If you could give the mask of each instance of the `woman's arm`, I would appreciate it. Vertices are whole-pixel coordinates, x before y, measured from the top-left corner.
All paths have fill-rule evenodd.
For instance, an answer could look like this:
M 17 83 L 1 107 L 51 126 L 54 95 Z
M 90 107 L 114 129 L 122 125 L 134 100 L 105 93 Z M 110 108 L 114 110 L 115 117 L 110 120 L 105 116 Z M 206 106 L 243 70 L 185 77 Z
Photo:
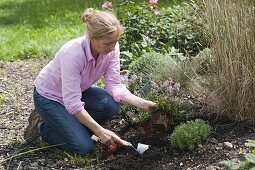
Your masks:
M 124 97 L 120 100 L 124 102 L 140 108 L 146 111 L 150 111 L 149 110 L 156 107 L 156 103 L 152 102 L 153 101 L 146 100 L 137 96 L 133 95 L 135 94 L 129 93 L 128 94 L 124 96 Z
M 116 47 L 114 54 L 113 53 L 114 56 L 110 62 L 108 66 L 105 74 L 104 77 L 105 88 L 108 93 L 112 96 L 113 96 L 114 100 L 118 102 L 122 101 L 127 103 L 138 107 L 147 111 L 154 107 L 156 107 L 156 103 L 143 99 L 132 94 L 121 81 L 120 70 L 120 62 L 119 53 L 120 55 L 119 48 L 119 44 L 117 44 Z

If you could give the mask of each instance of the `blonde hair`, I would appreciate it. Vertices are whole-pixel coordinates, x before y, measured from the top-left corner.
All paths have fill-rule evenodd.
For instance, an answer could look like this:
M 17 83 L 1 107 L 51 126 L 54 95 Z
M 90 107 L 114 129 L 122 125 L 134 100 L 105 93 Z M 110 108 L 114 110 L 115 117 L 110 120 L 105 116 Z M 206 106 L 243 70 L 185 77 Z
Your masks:
M 96 39 L 100 39 L 105 38 L 109 36 L 117 30 L 118 30 L 122 31 L 123 29 L 118 20 L 113 14 L 107 11 L 102 11 L 96 10 L 92 8 L 88 8 L 90 9 L 85 10 L 83 15 L 82 16 L 82 20 L 86 25 L 86 31 L 87 35 L 89 35 L 95 37 Z

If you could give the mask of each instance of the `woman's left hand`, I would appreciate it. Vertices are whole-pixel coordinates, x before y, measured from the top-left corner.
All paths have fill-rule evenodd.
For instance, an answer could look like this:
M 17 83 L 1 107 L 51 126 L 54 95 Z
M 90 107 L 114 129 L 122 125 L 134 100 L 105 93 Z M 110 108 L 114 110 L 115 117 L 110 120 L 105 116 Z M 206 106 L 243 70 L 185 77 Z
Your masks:
M 128 94 L 124 96 L 121 100 L 124 102 L 128 103 L 132 105 L 140 108 L 146 111 L 148 111 L 152 109 L 158 107 L 155 105 L 157 104 L 149 100 L 146 100 L 140 97 L 133 95 L 135 94 L 129 93 Z
M 153 102 L 148 100 L 142 99 L 139 101 L 139 106 L 138 107 L 146 111 L 148 111 L 152 109 L 156 108 L 156 103 Z

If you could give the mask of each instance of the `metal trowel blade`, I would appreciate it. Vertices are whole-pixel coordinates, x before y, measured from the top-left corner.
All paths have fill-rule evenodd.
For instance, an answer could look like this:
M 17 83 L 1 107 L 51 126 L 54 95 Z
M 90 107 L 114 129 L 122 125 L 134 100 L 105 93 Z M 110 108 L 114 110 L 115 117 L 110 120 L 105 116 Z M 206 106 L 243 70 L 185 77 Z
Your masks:
M 150 145 L 142 144 L 143 143 L 138 143 L 137 149 L 130 143 L 129 147 L 130 146 L 131 147 L 140 154 L 142 154 L 148 149 Z

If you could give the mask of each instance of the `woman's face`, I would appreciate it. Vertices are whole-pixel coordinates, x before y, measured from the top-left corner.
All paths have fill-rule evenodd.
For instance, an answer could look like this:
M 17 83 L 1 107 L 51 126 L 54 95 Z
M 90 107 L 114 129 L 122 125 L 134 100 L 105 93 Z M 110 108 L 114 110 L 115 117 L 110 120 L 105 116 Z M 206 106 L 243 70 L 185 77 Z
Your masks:
M 93 45 L 92 47 L 97 53 L 105 55 L 109 53 L 115 49 L 116 44 L 120 37 L 121 31 L 118 30 L 113 33 L 113 34 L 106 38 L 101 39 L 97 39 L 93 38 L 92 37 L 91 42 Z

